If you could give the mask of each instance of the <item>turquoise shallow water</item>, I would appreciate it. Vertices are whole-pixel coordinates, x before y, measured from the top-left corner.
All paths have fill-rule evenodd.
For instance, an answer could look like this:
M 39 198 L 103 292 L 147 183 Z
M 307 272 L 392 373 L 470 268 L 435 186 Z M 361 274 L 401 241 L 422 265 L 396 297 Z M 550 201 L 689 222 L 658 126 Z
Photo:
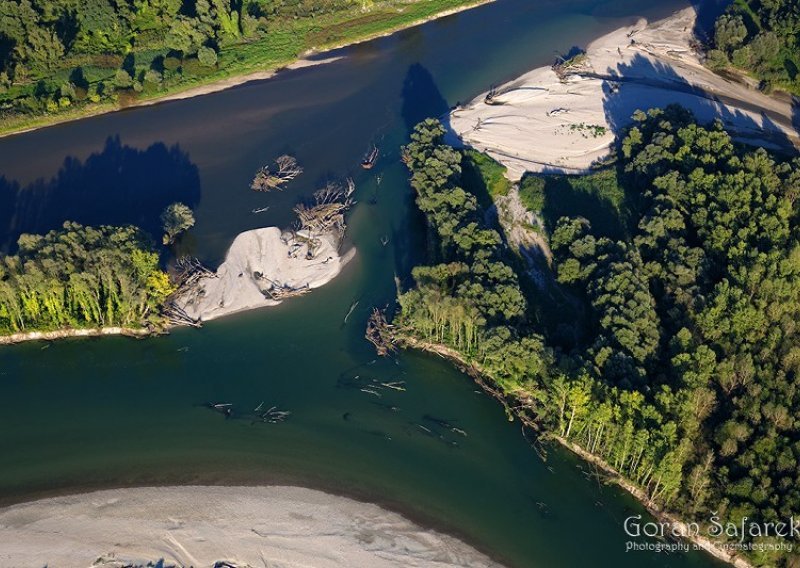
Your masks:
M 277 78 L 204 97 L 94 118 L 0 140 L 0 188 L 19 193 L 12 215 L 0 213 L 6 244 L 18 231 L 48 230 L 67 217 L 87 223 L 129 221 L 152 226 L 162 204 L 180 198 L 197 208 L 197 225 L 180 246 L 214 266 L 236 234 L 249 228 L 290 222 L 292 205 L 329 179 L 354 175 L 359 203 L 350 218 L 349 242 L 358 249 L 356 259 L 328 286 L 278 306 L 212 322 L 200 330 L 179 329 L 167 336 L 142 340 L 111 338 L 26 344 L 0 350 L 0 501 L 7 503 L 101 487 L 183 483 L 285 483 L 317 487 L 380 503 L 458 535 L 511 566 L 710 566 L 706 556 L 626 553 L 622 519 L 641 508 L 619 489 L 599 486 L 588 467 L 555 447 L 544 464 L 513 422 L 465 376 L 437 357 L 412 352 L 379 361 L 362 335 L 370 307 L 391 304 L 395 291 L 394 276 L 404 277 L 423 252 L 420 225 L 397 154 L 411 123 L 473 97 L 490 84 L 505 81 L 632 19 L 634 14 L 667 15 L 680 2 L 503 1 L 337 52 L 346 58 L 334 63 L 280 74 Z M 296 155 L 307 171 L 284 191 L 267 195 L 251 192 L 247 185 L 256 168 L 283 151 Z M 232 403 L 236 414 L 251 412 L 261 401 L 293 412 L 288 421 L 272 425 L 225 417 L 203 406 L 209 402 Z M 359 388 L 372 381 L 405 381 L 406 392 L 382 391 L 380 397 Z M 370 142 L 380 145 L 382 155 L 375 169 L 365 173 L 357 164 Z M 441 425 L 443 420 L 466 432 L 466 437 Z M 268 212 L 256 215 L 250 209 L 270 205 Z

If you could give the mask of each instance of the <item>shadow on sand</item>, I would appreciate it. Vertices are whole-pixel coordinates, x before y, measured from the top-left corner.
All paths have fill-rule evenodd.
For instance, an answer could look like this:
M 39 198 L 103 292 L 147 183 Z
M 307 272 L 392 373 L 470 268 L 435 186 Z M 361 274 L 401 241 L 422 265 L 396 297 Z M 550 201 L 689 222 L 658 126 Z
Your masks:
M 613 131 L 618 137 L 631 122 L 631 117 L 635 111 L 678 104 L 691 110 L 700 123 L 707 123 L 719 118 L 727 129 L 731 130 L 734 138 L 752 141 L 759 145 L 789 153 L 794 153 L 792 142 L 773 116 L 757 106 L 742 100 L 733 100 L 710 93 L 688 82 L 671 67 L 660 62 L 655 62 L 638 54 L 628 63 L 622 63 L 600 75 L 596 76 L 605 80 L 603 85 L 605 118 Z M 760 120 L 755 120 L 750 113 L 758 115 Z M 734 105 L 740 108 L 730 108 Z

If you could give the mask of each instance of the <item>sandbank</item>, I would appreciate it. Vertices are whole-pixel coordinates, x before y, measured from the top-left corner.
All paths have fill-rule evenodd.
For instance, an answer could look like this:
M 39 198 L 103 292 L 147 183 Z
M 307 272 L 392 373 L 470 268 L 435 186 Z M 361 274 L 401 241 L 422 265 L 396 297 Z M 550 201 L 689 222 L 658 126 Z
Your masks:
M 342 255 L 339 251 L 338 240 L 332 235 L 324 235 L 313 239 L 316 245 L 312 259 L 308 255 L 308 245 L 301 232 L 296 238 L 274 226 L 243 232 L 236 237 L 226 255 L 225 261 L 221 264 L 214 275 L 204 276 L 176 300 L 177 306 L 191 318 L 198 321 L 206 321 L 241 311 L 280 304 L 280 300 L 272 298 L 276 289 L 303 291 L 320 287 L 336 277 L 344 266 L 355 254 L 355 248 Z
M 642 19 L 634 25 L 618 29 L 589 44 L 584 56 L 558 74 L 552 67 L 541 67 L 497 88 L 491 104 L 485 103 L 487 92 L 450 114 L 450 126 L 462 143 L 484 151 L 507 167 L 509 180 L 516 181 L 526 172 L 584 173 L 608 154 L 617 134 L 628 124 L 634 111 L 677 103 L 692 110 L 701 122 L 719 118 L 738 140 L 766 147 L 790 147 L 799 141 L 793 124 L 791 101 L 770 97 L 745 85 L 723 78 L 704 67 L 693 33 L 696 15 L 693 8 L 686 8 L 666 19 L 650 24 Z
M 419 527 L 403 517 L 373 505 L 304 488 L 276 486 L 266 487 L 229 487 L 185 486 L 172 487 L 117 489 L 41 500 L 0 509 L 0 565 L 18 567 L 67 566 L 76 568 L 138 566 L 163 559 L 165 565 L 210 567 L 221 561 L 237 567 L 279 566 L 283 568 L 403 568 L 501 568 L 487 557 L 454 538 Z

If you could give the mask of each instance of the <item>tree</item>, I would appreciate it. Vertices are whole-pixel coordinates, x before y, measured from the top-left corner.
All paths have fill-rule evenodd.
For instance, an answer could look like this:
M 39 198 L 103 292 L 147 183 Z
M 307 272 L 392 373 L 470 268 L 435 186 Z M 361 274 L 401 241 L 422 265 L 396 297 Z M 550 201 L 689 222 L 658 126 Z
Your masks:
M 173 289 L 168 277 L 158 266 L 158 254 L 152 249 L 147 237 L 134 227 L 86 227 L 68 221 L 62 228 L 43 235 L 22 235 L 18 242 L 18 253 L 12 256 L 0 256 L 0 331 L 7 333 L 28 330 L 114 325 L 135 326 L 158 322 L 161 305 Z
M 198 49 L 197 57 L 200 63 L 207 67 L 214 67 L 217 63 L 217 54 L 215 50 L 209 47 L 203 46 Z
M 127 70 L 121 68 L 116 71 L 114 79 L 114 83 L 117 87 L 122 88 L 127 88 L 131 87 L 133 83 L 133 79 Z
M 192 210 L 183 203 L 176 202 L 170 205 L 162 212 L 161 217 L 162 227 L 164 231 L 163 242 L 166 245 L 172 244 L 178 235 L 195 225 L 195 221 Z
M 735 49 L 741 46 L 747 36 L 747 29 L 740 14 L 724 14 L 716 20 L 715 27 L 714 40 L 717 48 L 727 53 L 731 53 Z

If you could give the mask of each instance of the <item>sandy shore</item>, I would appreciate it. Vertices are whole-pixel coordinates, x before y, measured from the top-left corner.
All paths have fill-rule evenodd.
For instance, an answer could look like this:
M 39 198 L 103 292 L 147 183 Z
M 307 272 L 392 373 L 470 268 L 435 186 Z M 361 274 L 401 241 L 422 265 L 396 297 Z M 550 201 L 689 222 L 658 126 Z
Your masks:
M 137 102 L 133 107 L 148 106 L 169 101 L 186 99 L 222 91 L 240 85 L 255 81 L 271 78 L 282 69 L 271 69 L 232 77 L 211 83 L 190 88 L 160 97 Z M 300 69 L 334 62 L 340 60 L 344 56 L 336 56 L 313 60 L 305 58 L 298 60 L 283 68 L 285 70 Z
M 372 505 L 308 489 L 293 487 L 183 487 L 119 489 L 41 500 L 0 509 L 0 565 L 20 568 L 50 566 L 83 568 L 143 565 L 163 559 L 167 565 L 209 567 L 222 560 L 238 567 L 325 568 L 344 567 L 395 568 L 405 567 L 434 568 L 498 567 L 492 560 L 452 537 L 421 528 L 401 516 Z
M 68 329 L 48 331 L 40 331 L 20 332 L 4 336 L 0 336 L 0 345 L 8 345 L 27 341 L 52 340 L 73 337 L 98 337 L 112 335 L 123 335 L 133 337 L 142 337 L 152 334 L 150 330 L 143 328 L 103 327 L 97 328 L 84 328 Z
M 792 107 L 789 101 L 766 96 L 744 85 L 727 80 L 706 69 L 693 46 L 694 9 L 687 8 L 666 19 L 650 24 L 643 19 L 633 26 L 618 29 L 589 44 L 585 58 L 560 76 L 550 67 L 538 68 L 509 83 L 498 87 L 491 106 L 485 103 L 486 93 L 451 113 L 451 127 L 464 143 L 486 152 L 508 167 L 508 177 L 516 181 L 527 171 L 581 173 L 607 155 L 617 133 L 628 124 L 633 111 L 677 103 L 689 108 L 704 122 L 718 118 L 743 141 L 766 146 L 789 146 L 799 140 L 792 124 Z
M 330 236 L 320 237 L 312 259 L 307 257 L 308 246 L 303 240 L 293 241 L 276 227 L 268 227 L 244 232 L 236 237 L 215 275 L 204 277 L 175 303 L 194 320 L 206 321 L 241 311 L 267 306 L 277 305 L 281 301 L 270 298 L 270 291 L 283 287 L 298 290 L 309 290 L 322 286 L 338 275 L 343 267 L 355 254 L 355 248 L 343 255 L 339 254 L 337 240 Z

